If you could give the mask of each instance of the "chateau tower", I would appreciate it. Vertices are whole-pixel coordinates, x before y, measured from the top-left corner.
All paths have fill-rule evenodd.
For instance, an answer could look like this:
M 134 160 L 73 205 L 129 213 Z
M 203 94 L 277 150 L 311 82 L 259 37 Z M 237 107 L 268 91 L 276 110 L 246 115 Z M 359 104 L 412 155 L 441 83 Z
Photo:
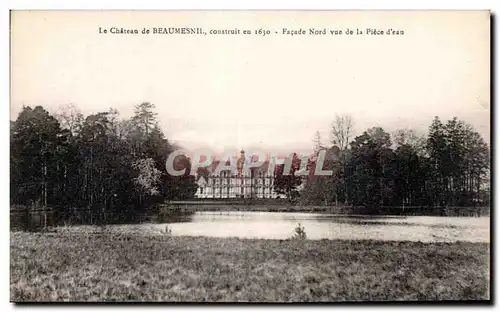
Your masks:
M 245 151 L 241 149 L 239 158 L 237 160 L 237 168 L 238 176 L 243 176 L 243 171 L 245 163 Z

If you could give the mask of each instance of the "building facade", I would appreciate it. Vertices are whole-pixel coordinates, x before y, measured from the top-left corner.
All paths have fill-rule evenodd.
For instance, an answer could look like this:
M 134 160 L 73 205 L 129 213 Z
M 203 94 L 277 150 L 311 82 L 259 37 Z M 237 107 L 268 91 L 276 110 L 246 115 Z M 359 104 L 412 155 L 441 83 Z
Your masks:
M 265 163 L 260 167 L 244 171 L 244 165 L 246 160 L 244 152 L 242 150 L 240 156 L 237 161 L 236 172 L 229 170 L 216 171 L 213 166 L 202 174 L 197 174 L 196 180 L 198 187 L 195 198 L 219 198 L 223 199 L 228 198 L 285 198 L 285 195 L 276 193 L 274 189 L 274 175 L 268 173 L 268 163 Z

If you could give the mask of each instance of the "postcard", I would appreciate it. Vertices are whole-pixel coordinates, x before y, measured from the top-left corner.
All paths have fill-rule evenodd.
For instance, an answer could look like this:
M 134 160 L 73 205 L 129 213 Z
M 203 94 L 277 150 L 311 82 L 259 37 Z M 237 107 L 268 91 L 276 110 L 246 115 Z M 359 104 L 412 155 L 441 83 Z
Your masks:
M 487 11 L 202 11 L 10 11 L 10 302 L 259 302 L 263 303 L 346 302 L 490 301 L 491 115 L 491 13 Z

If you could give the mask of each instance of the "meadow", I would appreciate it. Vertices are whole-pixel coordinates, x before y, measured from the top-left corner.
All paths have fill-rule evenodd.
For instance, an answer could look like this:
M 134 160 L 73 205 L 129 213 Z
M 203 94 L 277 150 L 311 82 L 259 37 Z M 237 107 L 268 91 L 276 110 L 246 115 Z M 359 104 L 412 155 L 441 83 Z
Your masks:
M 11 250 L 10 265 L 10 300 L 16 302 L 51 301 L 205 301 L 255 302 L 367 301 L 434 300 L 474 300 L 489 299 L 489 243 L 450 243 L 390 242 L 363 240 L 260 240 L 231 238 L 177 237 L 166 235 L 150 235 L 95 233 L 40 233 L 12 232 L 10 239 Z

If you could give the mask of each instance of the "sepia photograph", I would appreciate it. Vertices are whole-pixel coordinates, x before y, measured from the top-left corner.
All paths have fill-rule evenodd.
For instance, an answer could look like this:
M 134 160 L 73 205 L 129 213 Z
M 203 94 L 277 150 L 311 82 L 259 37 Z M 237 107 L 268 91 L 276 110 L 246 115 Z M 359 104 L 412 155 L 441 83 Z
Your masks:
M 308 302 L 351 303 L 462 302 L 491 303 L 490 220 L 491 205 L 491 12 L 486 10 L 397 11 L 201 10 L 154 11 L 128 10 L 10 10 L 10 174 L 10 303 L 70 302 L 215 302 L 299 303 Z

